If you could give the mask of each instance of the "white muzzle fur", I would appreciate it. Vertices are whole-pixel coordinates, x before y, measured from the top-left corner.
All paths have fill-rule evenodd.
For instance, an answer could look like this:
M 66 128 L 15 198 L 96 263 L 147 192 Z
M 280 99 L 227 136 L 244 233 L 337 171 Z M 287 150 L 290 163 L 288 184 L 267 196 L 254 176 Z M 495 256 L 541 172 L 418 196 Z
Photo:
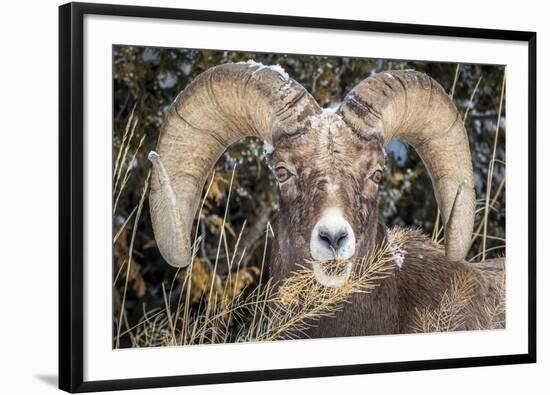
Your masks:
M 355 253 L 355 236 L 352 227 L 344 217 L 340 209 L 336 208 L 328 208 L 322 213 L 321 217 L 312 230 L 310 241 L 310 249 L 311 257 L 317 261 L 323 261 L 335 259 L 340 259 L 345 260 L 351 258 Z M 343 273 L 336 276 L 330 276 L 325 273 L 320 262 L 314 262 L 313 269 L 316 280 L 324 286 L 331 287 L 338 287 L 344 284 L 348 279 L 352 269 L 352 262 L 347 262 Z

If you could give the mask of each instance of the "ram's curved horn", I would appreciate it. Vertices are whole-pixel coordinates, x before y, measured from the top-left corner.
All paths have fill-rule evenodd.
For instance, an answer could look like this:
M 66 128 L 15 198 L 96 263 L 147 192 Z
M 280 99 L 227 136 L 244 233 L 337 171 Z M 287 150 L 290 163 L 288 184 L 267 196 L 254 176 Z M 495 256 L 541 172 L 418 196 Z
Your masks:
M 261 137 L 271 144 L 283 134 L 299 134 L 308 130 L 310 116 L 320 112 L 319 106 L 301 85 L 290 79 L 279 66 L 266 66 L 256 63 L 225 64 L 210 69 L 198 76 L 177 98 L 167 113 L 156 150 L 149 155 L 154 168 L 150 196 L 150 209 L 155 237 L 161 254 L 172 266 L 183 267 L 190 263 L 192 254 L 191 243 L 191 231 L 204 185 L 212 167 L 228 146 L 247 136 Z
M 374 134 L 380 134 L 386 143 L 393 138 L 401 138 L 414 147 L 426 166 L 433 183 L 435 195 L 445 226 L 445 243 L 446 255 L 452 260 L 462 260 L 466 255 L 474 224 L 475 194 L 473 187 L 473 174 L 468 139 L 462 120 L 453 102 L 437 82 L 425 74 L 411 70 L 379 73 L 363 80 L 347 95 L 339 110 L 340 115 L 352 130 L 363 139 L 367 139 Z

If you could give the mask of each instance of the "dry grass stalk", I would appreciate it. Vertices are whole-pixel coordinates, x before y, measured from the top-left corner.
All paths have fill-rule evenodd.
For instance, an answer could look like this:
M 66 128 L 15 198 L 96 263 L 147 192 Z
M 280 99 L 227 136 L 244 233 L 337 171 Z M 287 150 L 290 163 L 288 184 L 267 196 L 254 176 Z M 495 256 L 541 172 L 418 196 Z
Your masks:
M 124 222 L 121 226 L 117 231 L 117 232 L 113 238 L 113 244 L 114 246 L 121 235 L 125 231 L 126 227 L 130 221 L 137 210 L 137 204 L 132 211 L 130 213 Z
M 489 239 L 492 237 L 482 233 L 481 232 L 485 223 L 484 221 L 481 221 L 476 228 L 473 233 L 473 235 L 469 245 L 470 250 L 475 241 L 479 236 L 483 236 Z M 505 177 L 503 177 L 499 184 L 495 193 L 491 200 L 489 207 L 493 208 L 499 198 L 505 184 Z M 479 210 L 484 210 L 484 207 Z M 482 200 L 485 201 L 485 199 Z
M 488 318 L 487 323 L 484 329 L 504 329 L 505 327 L 506 304 L 505 287 L 505 276 L 502 276 L 500 280 L 497 285 L 497 292 L 495 297 L 493 301 L 490 305 L 486 306 L 485 311 Z
M 126 276 L 125 281 L 119 318 L 118 323 L 117 333 L 115 345 L 115 348 L 118 348 L 120 344 L 120 337 L 125 308 L 125 303 L 131 267 L 132 267 L 133 249 L 138 226 L 138 222 L 140 218 L 143 207 L 144 202 L 147 195 L 151 173 L 150 170 L 147 175 L 143 189 L 138 207 L 137 213 L 135 219 L 129 248 L 129 252 Z
M 257 287 L 254 293 L 256 295 L 256 299 L 254 305 L 254 311 L 252 320 L 252 324 L 250 328 L 250 332 L 248 337 L 253 337 L 254 332 L 257 336 L 260 326 L 261 325 L 256 325 L 257 322 L 261 323 L 263 315 L 263 307 L 265 307 L 265 300 L 263 304 L 261 303 L 262 293 L 264 296 L 268 296 L 269 294 L 264 288 L 262 291 L 261 287 Z M 273 234 L 273 231 L 269 222 L 268 222 L 265 233 L 264 247 L 263 252 L 260 273 L 260 281 L 261 281 L 264 271 L 265 264 L 266 260 L 267 249 L 267 245 L 270 233 Z M 257 319 L 258 308 L 259 304 L 262 304 L 262 310 L 259 322 Z
M 132 130 L 132 137 L 134 131 L 137 124 L 137 119 L 135 123 L 132 122 L 134 116 L 137 103 L 135 103 L 133 108 L 128 119 L 120 146 L 118 151 L 116 160 L 115 161 L 115 165 L 113 173 L 113 180 L 116 186 L 116 181 L 119 176 L 119 169 L 124 161 L 122 158 L 122 153 L 126 146 L 126 151 L 128 146 L 126 142 L 131 125 L 133 125 Z
M 506 248 L 506 244 L 502 244 L 490 248 L 486 248 L 484 252 L 483 251 L 475 255 L 471 258 L 469 260 L 470 262 L 474 262 L 477 261 L 478 258 L 482 257 L 485 252 L 485 254 L 488 252 L 500 250 Z M 490 237 L 485 235 L 483 235 L 484 240 L 490 239 Z M 483 261 L 486 259 L 482 259 Z
M 118 189 L 122 172 L 122 166 L 126 161 L 129 149 L 138 123 L 138 119 L 133 119 L 134 115 L 133 110 L 132 112 L 126 126 L 125 132 L 115 164 L 115 168 L 113 176 L 114 177 L 113 194 L 114 196 Z M 130 132 L 129 137 L 125 138 L 129 130 Z
M 137 147 L 132 156 L 126 168 L 120 189 L 115 199 L 113 207 L 113 214 L 115 214 L 118 203 L 124 189 L 130 177 L 130 172 L 132 169 L 133 165 L 145 139 L 146 135 L 143 135 L 140 140 Z M 116 188 L 116 184 L 115 187 Z
M 145 291 L 145 284 L 139 272 L 139 266 L 133 265 L 133 251 L 134 243 L 137 231 L 137 225 L 139 221 L 149 186 L 150 171 L 146 177 L 139 203 L 126 218 L 124 222 L 117 231 L 113 239 L 113 250 L 116 256 L 117 247 L 121 247 L 116 243 L 123 234 L 125 238 L 128 231 L 127 226 L 132 219 L 134 219 L 127 259 L 114 259 L 119 268 L 113 281 L 113 287 L 115 287 L 120 274 L 123 273 L 123 269 L 126 268 L 124 287 L 120 309 L 115 347 L 119 347 L 122 324 L 125 323 L 128 328 L 127 318 L 124 313 L 129 280 L 132 280 L 135 289 L 141 296 Z M 114 163 L 113 178 L 113 197 L 116 196 L 113 203 L 113 215 L 115 215 L 119 200 L 125 188 L 135 161 L 145 139 L 145 134 L 141 137 L 138 145 L 129 161 L 127 162 L 128 152 L 133 139 L 138 122 L 138 120 L 135 116 L 136 105 L 135 104 L 127 122 L 120 146 Z M 134 345 L 134 334 L 128 333 Z M 121 182 L 121 177 L 123 173 L 125 163 L 127 163 Z
M 495 135 L 493 146 L 492 158 L 489 164 L 489 168 L 487 176 L 487 183 L 484 215 L 483 222 L 483 236 L 481 250 L 482 261 L 485 261 L 486 253 L 488 251 L 486 247 L 486 243 L 487 227 L 489 211 L 489 202 L 491 197 L 492 181 L 493 177 L 496 153 L 499 133 L 502 110 L 503 106 L 504 96 L 506 77 L 506 68 L 503 75 L 497 120 Z
M 193 269 L 193 263 L 185 270 L 186 276 L 183 282 L 187 290 L 185 299 L 181 333 L 180 338 L 180 344 L 185 344 L 184 342 L 187 337 L 188 324 L 185 320 L 189 317 L 189 313 L 191 293 L 191 284 Z M 199 231 L 199 223 L 201 220 L 204 207 L 206 200 L 211 188 L 216 175 L 214 170 L 204 196 L 201 202 L 197 218 L 197 225 L 194 239 L 193 258 L 193 262 L 198 250 L 198 246 L 201 241 L 198 231 Z M 178 302 L 176 314 L 179 317 L 181 304 L 181 293 Z
M 476 282 L 475 278 L 472 271 L 463 270 L 456 273 L 452 281 L 449 289 L 445 291 L 439 304 L 433 308 L 416 309 L 416 316 L 413 325 L 413 331 L 418 332 L 443 332 L 459 330 L 463 326 L 465 313 L 473 298 Z
M 210 287 L 209 294 L 207 301 L 206 320 L 208 321 L 209 316 L 212 303 L 210 303 L 212 298 L 215 283 L 217 270 L 221 248 L 222 242 L 224 240 L 227 218 L 229 207 L 229 201 L 230 201 L 234 178 L 235 177 L 236 163 L 233 168 L 230 182 L 228 192 L 227 203 L 225 208 L 223 221 L 220 227 L 220 235 L 217 250 L 215 262 L 211 277 L 212 278 Z M 202 343 L 204 333 L 202 333 L 200 343 Z
M 463 124 L 466 124 L 467 119 L 469 114 L 469 112 L 473 105 L 474 98 L 476 94 L 480 84 L 482 77 L 480 76 L 473 90 L 469 99 L 469 102 L 464 114 L 463 119 Z

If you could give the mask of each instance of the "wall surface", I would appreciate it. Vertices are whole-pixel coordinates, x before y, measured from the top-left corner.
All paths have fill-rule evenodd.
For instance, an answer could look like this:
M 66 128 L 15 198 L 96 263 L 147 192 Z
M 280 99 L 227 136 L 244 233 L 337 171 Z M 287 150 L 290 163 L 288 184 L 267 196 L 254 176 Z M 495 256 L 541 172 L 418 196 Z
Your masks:
M 57 75 L 57 0 L 4 2 L 1 11 L 0 35 L 2 43 L 2 57 L 0 61 L 0 98 L 2 111 L 0 173 L 3 185 L 0 189 L 0 236 L 2 251 L 0 263 L 4 269 L 0 289 L 1 294 L 0 357 L 3 393 L 55 393 L 57 384 Z M 550 233 L 540 225 L 549 221 L 549 210 L 541 205 L 549 199 L 545 175 L 550 172 L 543 150 L 550 142 L 549 134 L 544 134 L 549 122 L 543 118 L 550 103 L 548 70 L 550 66 L 550 30 L 543 2 L 531 0 L 517 2 L 466 0 L 456 2 L 395 0 L 391 2 L 361 2 L 350 0 L 334 2 L 301 2 L 286 0 L 271 2 L 236 0 L 229 2 L 221 0 L 183 1 L 119 1 L 119 3 L 310 16 L 538 31 L 538 184 L 539 218 L 538 237 L 539 363 L 532 365 L 420 372 L 197 387 L 184 389 L 187 394 L 205 394 L 223 391 L 227 394 L 314 393 L 318 394 L 363 392 L 376 393 L 462 394 L 466 393 L 531 394 L 547 393 L 549 385 L 550 349 L 543 333 L 549 328 L 549 292 L 544 286 L 550 280 L 546 266 L 545 243 Z M 178 388 L 125 393 L 182 393 Z

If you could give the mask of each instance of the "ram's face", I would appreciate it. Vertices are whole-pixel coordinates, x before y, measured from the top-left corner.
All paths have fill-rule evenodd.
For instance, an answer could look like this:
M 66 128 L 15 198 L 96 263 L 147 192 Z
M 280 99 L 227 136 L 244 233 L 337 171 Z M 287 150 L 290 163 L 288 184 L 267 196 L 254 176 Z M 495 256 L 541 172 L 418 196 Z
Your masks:
M 375 232 L 377 219 L 377 198 L 379 186 L 383 176 L 384 158 L 382 142 L 377 138 L 367 140 L 357 137 L 336 114 L 324 113 L 321 117 L 312 119 L 310 131 L 299 136 L 282 138 L 278 141 L 270 158 L 272 167 L 277 180 L 280 199 L 280 215 L 284 218 L 288 225 L 288 237 L 292 248 L 302 249 L 291 254 L 295 259 L 308 258 L 320 261 L 336 258 L 348 259 L 360 255 L 364 255 L 370 247 L 368 241 L 374 239 L 372 233 Z

